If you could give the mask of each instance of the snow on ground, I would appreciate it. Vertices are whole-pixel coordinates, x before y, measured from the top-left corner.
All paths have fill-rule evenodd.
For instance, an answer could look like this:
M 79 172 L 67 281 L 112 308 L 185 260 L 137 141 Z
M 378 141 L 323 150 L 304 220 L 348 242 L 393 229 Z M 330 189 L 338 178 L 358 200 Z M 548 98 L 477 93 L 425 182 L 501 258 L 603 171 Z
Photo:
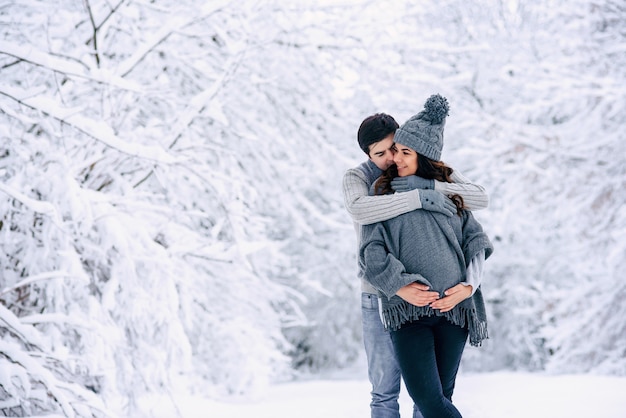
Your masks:
M 585 375 L 551 375 L 507 372 L 480 374 L 459 374 L 453 400 L 465 418 L 569 418 L 582 417 L 605 418 L 626 418 L 626 377 L 616 377 Z M 245 417 L 268 418 L 369 418 L 369 382 L 360 376 L 352 377 L 336 377 L 313 379 L 271 386 L 261 399 L 253 401 L 208 400 L 186 395 L 175 396 L 178 413 L 170 400 L 163 399 L 143 405 L 148 415 L 159 418 L 183 417 L 188 418 L 241 418 Z M 402 417 L 410 418 L 411 400 L 403 389 L 400 399 Z

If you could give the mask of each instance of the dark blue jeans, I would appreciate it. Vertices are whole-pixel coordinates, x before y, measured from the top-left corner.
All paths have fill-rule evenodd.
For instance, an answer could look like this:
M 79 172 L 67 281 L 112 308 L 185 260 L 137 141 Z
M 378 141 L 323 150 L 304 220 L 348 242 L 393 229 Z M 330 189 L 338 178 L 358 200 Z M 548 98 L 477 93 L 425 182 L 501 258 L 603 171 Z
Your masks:
M 468 335 L 468 330 L 451 323 L 443 317 L 423 317 L 418 320 L 403 325 L 399 330 L 390 332 L 403 378 L 409 394 L 418 406 L 424 418 L 458 418 L 462 416 L 451 401 L 457 373 Z

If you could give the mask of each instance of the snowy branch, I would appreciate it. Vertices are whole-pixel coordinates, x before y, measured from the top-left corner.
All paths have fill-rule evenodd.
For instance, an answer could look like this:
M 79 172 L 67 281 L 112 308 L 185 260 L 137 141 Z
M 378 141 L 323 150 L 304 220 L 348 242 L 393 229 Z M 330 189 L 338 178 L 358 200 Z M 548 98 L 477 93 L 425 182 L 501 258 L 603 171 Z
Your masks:
M 208 106 L 211 111 L 211 116 L 222 121 L 226 126 L 228 122 L 219 108 L 219 103 L 211 103 L 211 101 L 225 85 L 228 81 L 229 77 L 233 75 L 244 56 L 240 53 L 229 59 L 225 66 L 225 71 L 212 83 L 211 87 L 205 90 L 192 98 L 189 104 L 176 119 L 176 123 L 172 129 L 173 133 L 171 137 L 175 138 L 170 142 L 169 149 L 173 148 L 185 130 L 202 111 Z
M 101 121 L 97 121 L 84 117 L 77 113 L 79 109 L 64 109 L 57 103 L 45 97 L 29 97 L 21 98 L 19 97 L 29 96 L 27 92 L 14 89 L 8 86 L 0 86 L 0 94 L 12 99 L 20 104 L 41 112 L 110 147 L 128 155 L 146 160 L 150 160 L 162 163 L 169 164 L 178 162 L 178 160 L 159 147 L 152 147 L 125 141 L 117 136 L 109 125 Z
M 141 93 L 144 89 L 134 82 L 118 77 L 103 70 L 93 69 L 81 62 L 72 62 L 54 55 L 39 50 L 30 45 L 27 46 L 0 39 L 0 53 L 12 56 L 18 59 L 59 73 L 82 78 L 126 90 Z
M 67 272 L 59 271 L 52 271 L 38 274 L 30 276 L 10 286 L 5 287 L 4 289 L 0 290 L 0 296 L 8 293 L 18 288 L 43 280 L 55 279 L 59 279 L 66 278 L 70 276 Z M 38 201 L 37 201 L 37 203 L 43 203 Z M 2 187 L 1 183 L 0 187 Z
M 35 212 L 43 214 L 50 217 L 57 227 L 62 227 L 62 219 L 54 205 L 49 202 L 42 201 L 33 199 L 27 196 L 7 185 L 3 183 L 0 183 L 0 190 L 15 199 L 21 202 Z
M 168 16 L 168 24 L 163 26 L 157 33 L 146 37 L 146 41 L 126 60 L 117 67 L 117 73 L 123 77 L 127 75 L 151 52 L 157 47 L 166 41 L 168 37 L 189 25 L 202 20 L 219 10 L 231 1 L 229 0 L 221 0 L 204 4 L 201 9 L 199 15 L 190 17 L 178 16 Z
M 97 35 L 98 37 L 98 29 L 94 19 L 91 7 L 89 0 L 83 0 L 88 13 L 90 22 L 92 26 L 93 33 L 91 38 L 93 43 L 94 55 L 96 62 L 97 67 L 100 68 L 100 58 L 98 48 Z

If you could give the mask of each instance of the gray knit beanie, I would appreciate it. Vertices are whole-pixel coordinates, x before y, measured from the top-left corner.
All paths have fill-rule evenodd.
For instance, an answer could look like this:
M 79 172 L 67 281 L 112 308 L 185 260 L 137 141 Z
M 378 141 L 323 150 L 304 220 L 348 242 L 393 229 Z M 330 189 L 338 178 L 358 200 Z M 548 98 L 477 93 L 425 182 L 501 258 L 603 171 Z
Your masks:
M 443 134 L 445 123 L 445 119 L 448 115 L 449 108 L 447 99 L 437 94 L 429 97 L 424 106 L 424 110 L 413 116 L 396 131 L 394 138 L 394 142 L 409 147 L 418 153 L 436 161 L 440 160 L 443 144 Z

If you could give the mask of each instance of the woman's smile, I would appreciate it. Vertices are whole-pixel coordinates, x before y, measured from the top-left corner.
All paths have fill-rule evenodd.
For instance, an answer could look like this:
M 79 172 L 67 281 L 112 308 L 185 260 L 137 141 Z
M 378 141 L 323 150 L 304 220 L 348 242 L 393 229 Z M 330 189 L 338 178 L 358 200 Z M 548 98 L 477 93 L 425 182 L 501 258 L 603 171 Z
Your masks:
M 396 151 L 394 155 L 394 161 L 397 167 L 398 175 L 402 177 L 406 176 L 413 175 L 417 172 L 418 164 L 417 153 L 412 149 L 403 145 L 396 144 Z
M 408 170 L 408 167 L 405 165 L 402 166 L 398 165 L 397 166 L 398 174 L 401 176 L 411 175 L 408 173 L 405 172 Z

